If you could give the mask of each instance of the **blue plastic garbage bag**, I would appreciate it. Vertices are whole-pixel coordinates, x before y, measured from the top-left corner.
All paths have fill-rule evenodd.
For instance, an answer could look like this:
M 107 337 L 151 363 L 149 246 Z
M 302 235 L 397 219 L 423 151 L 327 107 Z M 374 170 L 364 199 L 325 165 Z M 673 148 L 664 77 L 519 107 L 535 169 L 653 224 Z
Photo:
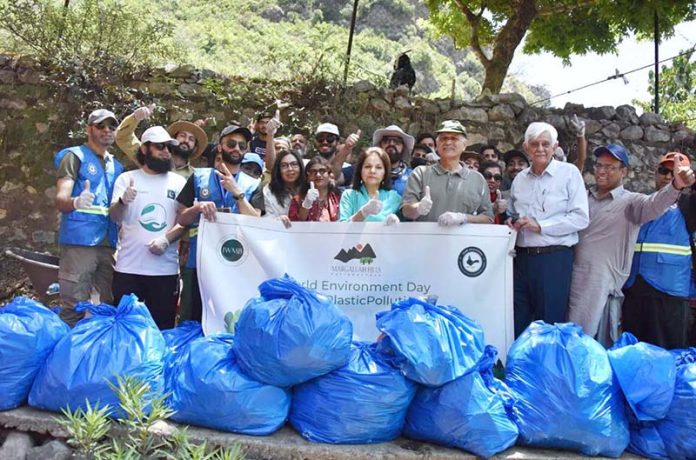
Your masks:
M 301 286 L 292 277 L 286 276 L 267 280 L 259 286 L 261 296 L 250 300 L 245 306 L 235 326 L 235 341 L 234 346 L 240 367 L 248 375 L 255 380 L 275 386 L 288 387 L 327 373 L 346 364 L 351 355 L 352 324 L 347 316 L 327 298 Z
M 403 434 L 411 438 L 463 449 L 478 456 L 488 458 L 515 444 L 518 436 L 518 428 L 508 417 L 505 406 L 505 399 L 502 393 L 505 387 L 503 383 L 499 385 L 492 381 L 492 370 L 497 354 L 494 347 L 488 346 L 479 364 L 470 372 L 461 377 L 438 388 L 420 387 L 409 409 Z
M 4 306 L 0 307 L 0 411 L 11 409 L 19 406 L 26 400 L 36 375 L 55 345 L 69 330 L 68 326 L 53 312 L 35 300 L 22 296 L 14 298 L 11 302 Z
M 203 330 L 200 322 L 194 321 L 184 321 L 174 328 L 162 331 L 166 346 L 164 361 L 164 372 L 165 384 L 168 389 L 169 385 L 169 377 L 172 371 L 179 363 L 179 358 L 182 354 L 183 350 L 194 340 L 203 336 Z
M 380 344 L 380 350 L 386 353 L 394 353 L 396 362 L 406 377 L 424 385 L 436 387 L 451 381 L 463 375 L 473 368 L 482 356 L 485 344 L 483 331 L 477 323 L 464 315 L 456 307 L 433 305 L 416 298 L 409 298 L 393 304 L 390 311 L 377 313 L 377 328 L 387 336 Z
M 547 324 L 542 321 L 534 321 L 511 346 L 507 357 L 506 380 L 516 399 L 513 415 L 520 432 L 520 443 L 532 446 L 575 450 L 587 455 L 620 456 L 629 443 L 629 433 L 623 398 L 619 385 L 615 382 L 606 351 L 598 342 L 583 333 L 580 327 L 572 323 Z
M 100 407 L 110 406 L 112 415 L 119 416 L 123 415 L 116 395 L 109 384 L 117 385 L 117 378 L 130 376 L 150 385 L 144 401 L 161 396 L 163 388 L 162 362 L 165 351 L 165 341 L 145 305 L 134 294 L 123 296 L 117 308 L 105 304 L 95 305 L 84 303 L 78 304 L 75 310 L 87 310 L 93 315 L 80 321 L 72 330 L 59 341 L 36 377 L 29 396 L 29 404 L 34 407 L 55 411 L 68 407 L 73 411 L 79 408 L 86 408 L 86 399 L 93 406 L 98 403 Z
M 365 444 L 391 441 L 400 435 L 408 407 L 416 391 L 416 385 L 404 377 L 398 369 L 390 365 L 388 358 L 377 351 L 375 344 L 357 342 L 353 344 L 350 361 L 343 367 L 323 376 L 318 377 L 295 387 L 289 421 L 304 438 L 316 442 L 348 444 Z
M 658 422 L 653 421 L 643 422 L 637 420 L 629 407 L 629 414 L 630 442 L 627 451 L 650 459 L 655 459 L 668 460 L 669 458 L 665 444 L 657 428 Z
M 196 339 L 183 349 L 177 368 L 172 371 L 170 394 L 168 404 L 176 412 L 172 419 L 179 422 L 207 427 L 223 431 L 255 435 L 268 435 L 282 427 L 287 417 L 291 399 L 289 390 L 261 383 L 253 380 L 241 372 L 233 349 L 234 338 L 231 334 L 223 333 Z
M 657 429 L 664 442 L 669 459 L 696 459 L 696 348 L 690 348 L 686 350 L 676 350 L 672 351 L 676 361 L 677 371 L 675 390 L 673 400 L 666 417 L 657 423 Z
M 661 420 L 666 414 L 670 406 L 674 392 L 676 373 L 675 360 L 670 352 L 660 347 L 644 342 L 639 342 L 631 333 L 624 333 L 608 352 L 609 361 L 625 397 L 635 416 L 640 421 Z

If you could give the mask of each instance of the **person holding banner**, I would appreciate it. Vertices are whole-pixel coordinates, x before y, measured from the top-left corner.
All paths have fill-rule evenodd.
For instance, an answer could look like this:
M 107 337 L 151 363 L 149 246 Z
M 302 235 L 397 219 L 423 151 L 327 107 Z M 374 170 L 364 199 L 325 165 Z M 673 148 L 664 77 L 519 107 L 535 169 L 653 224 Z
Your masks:
M 369 221 L 384 221 L 388 225 L 399 222 L 399 217 L 394 213 L 398 212 L 402 197 L 396 191 L 391 189 L 391 166 L 390 159 L 384 150 L 378 147 L 370 147 L 361 153 L 356 165 L 356 173 L 353 177 L 352 189 L 344 191 L 340 200 L 340 213 L 339 220 L 343 222 L 348 221 L 356 222 Z
M 446 120 L 437 132 L 437 151 L 440 157 L 439 162 L 431 166 L 418 166 L 409 177 L 406 191 L 404 195 L 401 207 L 404 216 L 409 219 L 428 222 L 436 222 L 443 226 L 454 226 L 469 223 L 481 223 L 488 224 L 493 222 L 493 212 L 487 185 L 481 173 L 462 166 L 459 160 L 467 145 L 466 130 L 458 120 Z
M 566 321 L 574 256 L 574 247 L 578 242 L 578 233 L 589 225 L 588 198 L 580 171 L 572 164 L 558 161 L 552 158 L 557 145 L 557 130 L 548 123 L 534 122 L 526 129 L 523 147 L 531 160 L 531 166 L 518 173 L 512 183 L 509 207 L 511 217 L 505 222 L 517 231 L 516 254 L 514 261 L 514 309 L 515 337 L 519 336 L 532 321 L 542 320 L 550 324 Z
M 197 168 L 177 197 L 180 209 L 178 222 L 181 226 L 189 227 L 190 242 L 188 259 L 183 275 L 184 285 L 182 290 L 180 320 L 192 319 L 200 321 L 202 316 L 202 307 L 196 271 L 196 262 L 198 223 L 201 216 L 211 221 L 215 221 L 215 216 L 219 207 L 228 212 L 255 216 L 259 215 L 250 203 L 251 196 L 260 184 L 260 180 L 250 177 L 241 171 L 241 162 L 251 139 L 251 132 L 246 128 L 234 124 L 226 127 L 221 133 L 215 160 L 215 168 Z
M 340 192 L 328 175 L 331 171 L 329 161 L 321 156 L 316 156 L 307 163 L 306 170 L 306 181 L 302 189 L 301 196 L 293 199 L 290 205 L 288 216 L 291 221 L 301 221 L 334 222 L 338 220 L 339 210 Z
M 252 205 L 265 217 L 271 217 L 280 218 L 287 217 L 293 198 L 299 194 L 304 185 L 305 178 L 305 174 L 302 157 L 294 150 L 290 150 L 281 154 L 280 159 L 274 163 L 271 173 L 271 178 L 270 183 L 254 193 L 251 200 Z

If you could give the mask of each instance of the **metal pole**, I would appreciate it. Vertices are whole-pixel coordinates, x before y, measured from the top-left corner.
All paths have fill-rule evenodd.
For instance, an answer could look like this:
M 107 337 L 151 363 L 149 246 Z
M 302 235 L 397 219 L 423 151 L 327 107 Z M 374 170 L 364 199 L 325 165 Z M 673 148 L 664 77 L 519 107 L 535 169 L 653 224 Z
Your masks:
M 654 82 L 654 112 L 659 115 L 659 44 L 660 40 L 659 33 L 658 14 L 656 9 L 654 15 Z
M 350 28 L 348 45 L 346 59 L 344 70 L 343 87 L 345 87 L 347 83 L 348 71 L 351 55 L 353 38 L 356 21 L 358 4 L 359 0 L 354 0 L 354 2 Z

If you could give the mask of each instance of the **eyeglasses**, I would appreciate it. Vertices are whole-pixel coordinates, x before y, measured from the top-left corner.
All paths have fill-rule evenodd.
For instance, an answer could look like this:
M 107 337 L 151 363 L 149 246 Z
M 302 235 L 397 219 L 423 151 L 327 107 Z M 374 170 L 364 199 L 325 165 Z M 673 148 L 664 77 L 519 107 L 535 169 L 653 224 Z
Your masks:
M 658 166 L 657 172 L 661 175 L 672 175 L 673 177 L 673 171 L 670 169 L 664 166 Z
M 486 180 L 490 180 L 493 179 L 496 181 L 502 181 L 503 177 L 501 174 L 493 174 L 489 172 L 484 172 L 483 175 Z
M 392 143 L 396 145 L 403 145 L 404 143 L 403 139 L 401 137 L 395 136 L 383 136 L 380 141 L 380 144 L 387 144 Z
M 109 123 L 102 122 L 97 124 L 91 125 L 93 126 L 100 130 L 103 130 L 108 129 L 112 131 L 116 131 L 116 125 Z
M 293 162 L 286 162 L 288 163 L 282 162 L 280 164 L 280 169 L 282 170 L 295 169 L 299 169 L 299 163 L 295 161 L 291 161 Z
M 311 169 L 307 171 L 307 175 L 314 176 L 323 175 L 327 175 L 329 172 L 330 171 L 326 168 L 323 168 L 319 169 Z
M 248 142 L 244 141 L 229 140 L 225 142 L 225 146 L 231 149 L 235 149 L 238 145 L 240 150 L 245 150 L 247 147 L 247 143 Z
M 338 137 L 334 135 L 329 135 L 321 136 L 321 135 L 315 137 L 315 141 L 318 143 L 329 143 L 329 144 L 337 141 Z
M 620 166 L 603 164 L 599 163 L 595 163 L 593 166 L 595 172 L 599 172 L 603 170 L 609 173 L 613 173 L 617 171 L 622 168 Z
M 169 149 L 169 144 L 165 143 L 150 143 L 150 146 L 155 148 L 157 150 L 162 151 L 166 149 Z

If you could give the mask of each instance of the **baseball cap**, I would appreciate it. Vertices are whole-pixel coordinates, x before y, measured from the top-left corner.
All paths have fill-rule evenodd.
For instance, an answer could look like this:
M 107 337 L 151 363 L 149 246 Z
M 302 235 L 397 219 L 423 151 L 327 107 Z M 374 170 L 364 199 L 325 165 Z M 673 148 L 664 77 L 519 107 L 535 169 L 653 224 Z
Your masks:
M 243 158 L 241 163 L 243 164 L 248 163 L 254 163 L 258 165 L 261 169 L 262 172 L 264 168 L 264 162 L 258 154 L 254 153 L 246 153 Z
M 447 132 L 463 134 L 465 136 L 467 136 L 467 132 L 463 125 L 459 121 L 455 120 L 445 120 L 440 126 L 436 133 L 442 133 Z
M 97 109 L 90 113 L 87 120 L 87 124 L 90 125 L 99 123 L 107 119 L 113 119 L 115 123 L 119 124 L 119 122 L 114 113 L 106 109 Z
M 513 158 L 518 157 L 522 159 L 529 165 L 529 161 L 527 157 L 522 151 L 514 149 L 512 149 L 508 151 L 503 155 L 503 160 L 506 165 L 510 162 Z
M 239 132 L 239 133 L 243 134 L 247 141 L 247 142 L 251 141 L 252 137 L 251 131 L 248 129 L 235 124 L 230 124 L 222 130 L 220 134 L 219 139 L 221 139 L 228 135 Z
M 683 153 L 679 152 L 669 152 L 661 157 L 659 163 L 661 165 L 665 163 L 672 163 L 674 168 L 675 163 L 675 159 L 678 163 L 676 164 L 679 166 L 686 166 L 690 167 L 690 161 L 687 155 Z
M 165 143 L 176 146 L 180 143 L 171 137 L 165 128 L 161 126 L 153 126 L 144 131 L 141 137 L 141 142 L 144 143 L 150 142 L 151 143 Z
M 333 134 L 340 137 L 339 131 L 337 126 L 333 124 L 329 123 L 323 123 L 318 126 L 316 131 L 315 134 L 316 135 L 320 133 L 326 133 Z
M 388 127 L 376 130 L 373 135 L 373 146 L 379 146 L 379 143 L 384 136 L 396 136 L 401 137 L 404 143 L 404 153 L 407 154 L 412 151 L 415 143 L 414 137 L 404 132 L 399 126 L 395 125 L 390 125 Z
M 627 150 L 623 146 L 616 144 L 607 144 L 607 145 L 596 148 L 593 153 L 595 157 L 599 157 L 600 155 L 606 153 L 621 161 L 624 166 L 629 166 L 629 155 Z

